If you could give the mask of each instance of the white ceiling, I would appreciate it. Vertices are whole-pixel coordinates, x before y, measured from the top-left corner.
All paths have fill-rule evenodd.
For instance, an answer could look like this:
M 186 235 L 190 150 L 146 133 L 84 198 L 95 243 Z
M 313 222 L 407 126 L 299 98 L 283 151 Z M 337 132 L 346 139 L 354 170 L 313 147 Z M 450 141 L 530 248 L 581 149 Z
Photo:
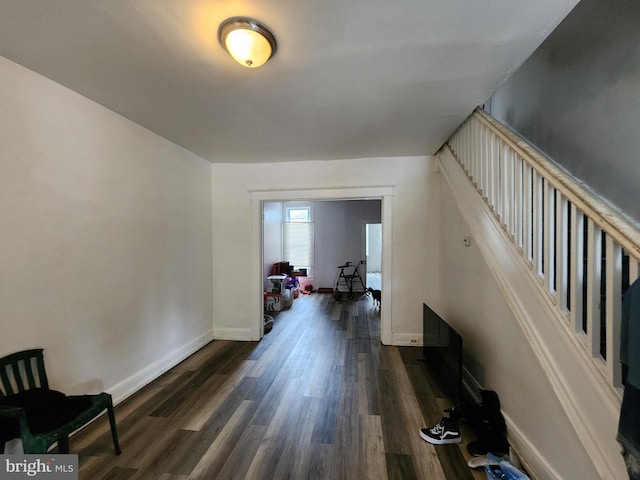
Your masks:
M 578 1 L 575 0 L 185 0 L 0 0 L 0 54 L 81 94 L 212 162 L 255 162 L 421 155 L 434 153 L 476 105 L 481 104 L 524 61 Z M 249 70 L 235 63 L 217 42 L 217 27 L 226 18 L 239 15 L 253 17 L 271 27 L 278 41 L 278 52 L 263 68 Z

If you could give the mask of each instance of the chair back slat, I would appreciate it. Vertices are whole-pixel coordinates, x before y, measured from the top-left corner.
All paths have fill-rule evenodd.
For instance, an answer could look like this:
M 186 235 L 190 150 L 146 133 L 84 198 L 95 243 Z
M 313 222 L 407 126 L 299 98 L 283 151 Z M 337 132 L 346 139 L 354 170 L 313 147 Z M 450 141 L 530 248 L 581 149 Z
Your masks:
M 48 388 L 48 382 L 44 366 L 43 349 L 32 349 L 12 354 L 0 359 L 0 379 L 2 382 L 2 388 L 0 392 L 0 396 L 22 392 L 28 389 L 40 387 L 41 388 Z
M 27 379 L 28 387 L 29 388 L 35 388 L 36 386 L 36 382 L 34 376 L 31 359 L 28 360 L 30 361 L 25 361 L 25 371 Z
M 2 382 L 2 391 L 0 391 L 0 395 L 1 393 L 3 397 L 5 395 L 10 395 L 14 393 L 13 388 L 9 379 L 9 377 L 7 374 L 7 370 L 5 366 L 3 366 L 0 370 L 0 378 Z
M 48 380 L 47 378 L 42 351 L 41 349 L 41 354 L 36 358 L 40 388 L 47 389 L 49 388 L 48 384 Z
M 23 378 L 20 366 L 26 362 L 23 361 L 17 361 L 11 364 L 11 368 L 13 375 L 13 379 L 17 388 L 18 392 L 22 392 L 25 390 Z

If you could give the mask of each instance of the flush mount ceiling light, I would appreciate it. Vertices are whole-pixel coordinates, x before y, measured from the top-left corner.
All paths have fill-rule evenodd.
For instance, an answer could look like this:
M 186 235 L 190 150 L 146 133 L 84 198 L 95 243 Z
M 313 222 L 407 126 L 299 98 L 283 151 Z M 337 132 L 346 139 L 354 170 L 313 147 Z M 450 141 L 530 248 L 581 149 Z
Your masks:
M 253 19 L 245 17 L 232 17 L 221 23 L 218 32 L 218 37 L 221 44 L 238 63 L 249 68 L 256 68 L 261 66 L 268 61 L 271 56 L 275 53 L 277 46 L 275 38 L 271 31 L 264 25 Z

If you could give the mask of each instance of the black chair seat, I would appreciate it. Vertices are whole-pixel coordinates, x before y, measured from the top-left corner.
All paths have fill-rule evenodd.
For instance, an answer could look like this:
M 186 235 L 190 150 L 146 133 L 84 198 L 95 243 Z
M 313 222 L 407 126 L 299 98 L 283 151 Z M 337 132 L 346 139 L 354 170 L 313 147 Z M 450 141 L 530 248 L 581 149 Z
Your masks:
M 53 444 L 57 443 L 59 453 L 69 453 L 69 435 L 97 417 L 106 410 L 108 415 L 115 452 L 121 454 L 117 436 L 115 418 L 111 395 L 105 392 L 95 395 L 68 396 L 61 392 L 49 389 L 44 364 L 42 348 L 15 353 L 0 359 L 0 379 L 2 383 L 0 393 L 0 454 L 4 453 L 5 441 L 21 437 L 24 454 L 46 453 Z
M 81 396 L 69 397 L 60 392 L 48 389 L 34 388 L 15 394 L 0 398 L 0 406 L 19 407 L 24 410 L 29 430 L 34 434 L 38 434 L 59 428 L 69 422 L 93 405 L 89 396 Z M 8 417 L 0 418 L 0 441 L 7 441 L 21 436 L 19 423 L 17 419 Z

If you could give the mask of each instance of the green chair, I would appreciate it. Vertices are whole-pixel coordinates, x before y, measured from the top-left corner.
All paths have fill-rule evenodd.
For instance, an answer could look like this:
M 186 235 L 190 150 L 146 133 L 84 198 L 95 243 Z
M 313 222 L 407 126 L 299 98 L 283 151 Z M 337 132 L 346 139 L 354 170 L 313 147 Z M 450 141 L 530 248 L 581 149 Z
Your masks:
M 68 396 L 49 388 L 44 365 L 43 349 L 34 349 L 14 353 L 0 359 L 0 454 L 4 453 L 6 441 L 21 437 L 24 454 L 45 454 L 53 444 L 57 442 L 59 453 L 69 453 L 69 435 L 97 417 L 106 409 L 108 416 L 116 455 L 121 453 L 118 441 L 112 398 L 110 394 L 104 392 L 96 395 Z

